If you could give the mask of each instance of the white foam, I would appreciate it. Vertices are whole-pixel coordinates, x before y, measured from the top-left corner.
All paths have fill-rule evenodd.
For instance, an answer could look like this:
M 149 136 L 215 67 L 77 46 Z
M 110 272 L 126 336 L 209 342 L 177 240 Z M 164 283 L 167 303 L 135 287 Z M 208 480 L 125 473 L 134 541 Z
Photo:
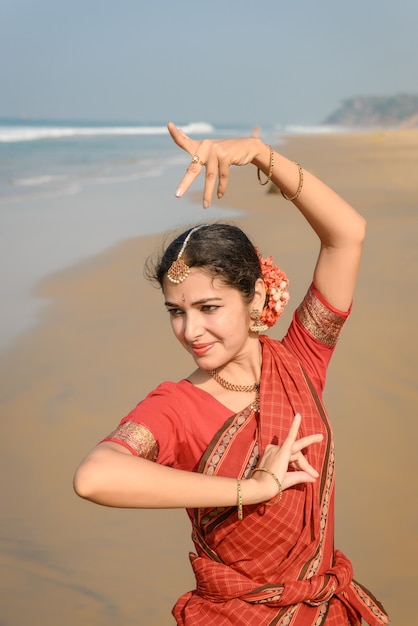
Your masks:
M 169 133 L 166 126 L 119 126 L 109 127 L 105 126 L 91 127 L 65 126 L 10 126 L 0 126 L 0 143 L 10 143 L 34 141 L 50 139 L 57 139 L 81 137 L 120 136 L 151 135 L 161 135 Z M 188 134 L 210 134 L 214 133 L 214 129 L 211 124 L 204 122 L 195 122 L 183 126 L 182 129 Z
M 54 182 L 59 182 L 65 179 L 63 176 L 41 175 L 41 176 L 22 178 L 13 180 L 13 184 L 19 186 L 27 187 L 47 185 Z
M 195 122 L 181 127 L 184 132 L 188 134 L 212 134 L 215 132 L 215 128 L 211 124 L 204 122 Z
M 340 133 L 344 132 L 348 132 L 348 129 L 339 126 L 323 125 L 286 125 L 276 124 L 274 127 L 275 131 L 280 133 L 284 135 L 301 135 L 324 134 Z

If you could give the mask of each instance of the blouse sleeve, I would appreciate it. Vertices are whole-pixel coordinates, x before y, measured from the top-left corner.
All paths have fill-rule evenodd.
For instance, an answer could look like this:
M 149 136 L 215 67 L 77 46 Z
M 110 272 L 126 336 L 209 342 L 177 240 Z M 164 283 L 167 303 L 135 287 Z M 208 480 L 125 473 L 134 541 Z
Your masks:
M 351 308 L 346 312 L 337 310 L 328 303 L 312 284 L 304 299 L 295 312 L 287 333 L 282 342 L 299 360 L 309 376 L 316 389 L 322 393 L 325 384 L 327 368 L 345 322 L 351 312 Z
M 110 441 L 121 444 L 128 449 L 131 453 L 159 463 L 172 466 L 176 465 L 181 454 L 178 449 L 184 439 L 182 413 L 175 389 L 175 384 L 169 383 L 163 383 L 154 390 L 121 420 L 119 426 L 102 441 Z
M 152 461 L 156 461 L 158 456 L 158 445 L 156 440 L 148 428 L 136 422 L 123 422 L 102 441 L 110 441 L 124 446 L 133 454 Z
M 167 381 L 162 383 L 152 391 L 131 411 L 122 419 L 118 427 L 102 441 L 112 441 L 126 447 L 131 453 L 168 466 L 195 472 L 201 458 L 214 435 L 231 415 L 230 410 L 204 391 L 196 387 L 187 380 L 184 379 L 176 383 Z

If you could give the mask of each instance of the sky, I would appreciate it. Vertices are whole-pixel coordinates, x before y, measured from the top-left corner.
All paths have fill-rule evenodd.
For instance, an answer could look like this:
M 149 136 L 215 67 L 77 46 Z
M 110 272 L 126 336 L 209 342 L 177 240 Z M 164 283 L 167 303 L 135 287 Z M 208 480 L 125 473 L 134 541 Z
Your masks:
M 38 119 L 152 122 L 174 121 L 178 123 L 205 121 L 216 124 L 318 124 L 334 111 L 346 97 L 418 92 L 418 0 L 297 0 L 229 0 L 184 0 L 0 0 L 0 117 L 30 116 Z

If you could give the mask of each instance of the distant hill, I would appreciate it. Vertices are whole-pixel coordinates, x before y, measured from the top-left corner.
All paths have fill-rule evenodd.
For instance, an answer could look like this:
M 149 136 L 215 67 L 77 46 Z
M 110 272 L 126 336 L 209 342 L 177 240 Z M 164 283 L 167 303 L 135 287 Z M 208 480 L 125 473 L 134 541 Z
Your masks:
M 336 125 L 354 127 L 380 127 L 403 128 L 418 128 L 418 95 L 399 94 L 399 95 L 385 97 L 381 96 L 357 97 L 343 100 L 340 107 L 325 119 L 323 123 L 327 125 Z

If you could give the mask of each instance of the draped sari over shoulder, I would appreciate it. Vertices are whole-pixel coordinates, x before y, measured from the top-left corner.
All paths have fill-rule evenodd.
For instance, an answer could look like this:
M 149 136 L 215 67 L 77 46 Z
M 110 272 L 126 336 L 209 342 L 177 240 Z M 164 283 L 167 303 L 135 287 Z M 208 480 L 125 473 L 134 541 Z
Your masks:
M 189 555 L 196 579 L 196 589 L 182 596 L 172 611 L 180 626 L 205 626 L 224 624 L 266 626 L 280 625 L 319 626 L 323 624 L 360 626 L 362 617 L 368 624 L 375 626 L 390 623 L 384 609 L 366 589 L 354 581 L 351 563 L 342 553 L 334 548 L 334 446 L 330 423 L 320 399 L 298 361 L 281 343 L 262 335 L 263 358 L 260 413 L 247 409 L 229 418 L 213 438 L 200 463 L 198 471 L 206 474 L 248 478 L 267 444 L 283 442 L 296 412 L 302 415 L 300 437 L 322 432 L 323 441 L 306 449 L 309 463 L 319 471 L 321 477 L 314 483 L 308 483 L 285 490 L 282 501 L 276 506 L 256 505 L 244 506 L 244 519 L 239 522 L 236 507 L 194 510 L 193 535 L 196 553 Z
M 206 392 L 185 380 L 174 383 L 162 383 L 131 411 L 105 440 L 117 442 L 133 453 L 153 461 L 183 470 L 237 478 L 248 478 L 268 443 L 281 444 L 285 438 L 295 414 L 301 413 L 300 437 L 322 432 L 323 441 L 305 449 L 309 463 L 321 474 L 316 482 L 297 485 L 284 491 L 282 500 L 276 507 L 263 504 L 243 507 L 244 517 L 239 521 L 236 507 L 189 510 L 196 553 L 189 555 L 196 579 L 196 589 L 180 597 L 173 610 L 178 626 L 322 626 L 360 626 L 362 618 L 372 626 L 388 624 L 389 620 L 383 608 L 369 591 L 354 581 L 351 563 L 334 545 L 334 447 L 331 427 L 319 395 L 325 383 L 326 369 L 343 324 L 349 313 L 333 309 L 312 285 L 294 315 L 287 333 L 281 342 L 261 335 L 262 359 L 260 412 L 254 412 L 250 407 L 236 415 Z

